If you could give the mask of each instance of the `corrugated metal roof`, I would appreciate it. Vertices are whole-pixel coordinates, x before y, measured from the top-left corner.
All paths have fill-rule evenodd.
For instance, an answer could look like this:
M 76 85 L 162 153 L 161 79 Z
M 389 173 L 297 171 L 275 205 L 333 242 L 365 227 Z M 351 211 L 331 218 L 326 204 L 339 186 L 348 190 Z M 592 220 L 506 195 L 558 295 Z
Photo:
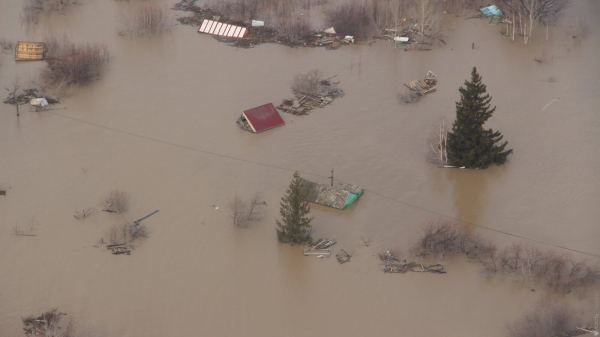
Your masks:
M 302 193 L 307 193 L 307 200 L 310 202 L 338 209 L 342 210 L 351 204 L 363 193 L 364 189 L 356 185 L 350 184 L 347 185 L 342 189 L 302 179 Z
M 248 34 L 248 29 L 244 27 L 236 26 L 225 23 L 205 19 L 202 23 L 198 31 L 198 32 L 203 33 L 214 35 L 225 36 L 229 37 L 242 38 Z
M 260 132 L 279 126 L 286 124 L 277 110 L 272 103 L 269 103 L 264 105 L 251 109 L 244 111 L 243 114 L 252 128 L 254 132 Z
M 15 50 L 15 60 L 43 60 L 44 48 L 44 43 L 40 42 L 30 42 L 18 41 Z

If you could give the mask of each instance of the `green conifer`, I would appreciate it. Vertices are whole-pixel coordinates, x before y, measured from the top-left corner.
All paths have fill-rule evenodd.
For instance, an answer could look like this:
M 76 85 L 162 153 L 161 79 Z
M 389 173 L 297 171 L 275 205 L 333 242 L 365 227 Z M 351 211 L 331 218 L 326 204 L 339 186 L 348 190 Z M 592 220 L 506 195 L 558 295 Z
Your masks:
M 472 168 L 486 168 L 492 163 L 499 165 L 504 163 L 508 155 L 512 153 L 513 149 L 505 150 L 508 141 L 498 144 L 503 138 L 500 132 L 489 129 L 484 129 L 483 125 L 492 115 L 497 107 L 490 109 L 491 97 L 486 92 L 486 85 L 481 83 L 481 77 L 474 66 L 471 81 L 465 81 L 465 87 L 458 88 L 462 98 L 456 104 L 456 119 L 453 124 L 452 131 L 448 133 L 448 155 L 451 165 Z
M 277 227 L 277 235 L 280 242 L 285 243 L 293 243 L 300 244 L 313 241 L 310 235 L 311 231 L 310 224 L 314 217 L 306 217 L 310 212 L 310 207 L 306 198 L 307 191 L 303 192 L 303 183 L 297 170 L 293 179 L 280 203 L 280 208 L 281 222 L 276 219 Z

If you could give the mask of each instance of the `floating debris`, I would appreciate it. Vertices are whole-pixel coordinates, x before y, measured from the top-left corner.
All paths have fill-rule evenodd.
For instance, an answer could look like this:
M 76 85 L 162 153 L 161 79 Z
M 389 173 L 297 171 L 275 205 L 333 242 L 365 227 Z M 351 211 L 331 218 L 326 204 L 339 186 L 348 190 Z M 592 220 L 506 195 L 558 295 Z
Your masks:
M 24 60 L 44 60 L 44 51 L 45 53 L 44 43 L 40 42 L 30 42 L 18 41 L 15 50 L 15 60 L 19 61 Z
M 423 95 L 434 92 L 436 91 L 437 77 L 433 72 L 429 71 L 423 81 L 414 80 L 407 83 L 404 85 L 411 90 L 415 91 L 420 94 Z
M 314 255 L 321 256 L 321 255 L 325 256 L 325 255 L 329 256 L 331 252 L 330 253 L 330 249 L 304 249 L 303 251 L 303 255 L 306 256 Z
M 313 245 L 311 249 L 313 250 L 317 250 L 324 249 L 328 248 L 337 243 L 333 238 L 329 238 L 326 237 L 319 239 L 316 244 Z
M 346 251 L 342 249 L 336 255 L 337 261 L 341 264 L 345 263 L 350 261 L 351 255 L 346 252 Z
M 424 264 L 417 263 L 413 261 L 409 262 L 405 259 L 401 261 L 390 251 L 385 252 L 387 253 L 382 254 L 378 254 L 380 260 L 384 262 L 384 273 L 405 273 L 409 271 L 414 272 L 430 272 L 440 274 L 446 273 L 442 264 L 438 264 L 426 266 L 422 265 Z

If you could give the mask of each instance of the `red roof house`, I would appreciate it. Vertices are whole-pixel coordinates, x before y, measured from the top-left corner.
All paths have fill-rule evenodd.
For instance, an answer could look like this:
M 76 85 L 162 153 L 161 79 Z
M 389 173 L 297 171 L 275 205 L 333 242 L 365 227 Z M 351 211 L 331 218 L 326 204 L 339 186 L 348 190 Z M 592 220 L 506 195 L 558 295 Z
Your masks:
M 279 126 L 286 124 L 272 103 L 269 103 L 264 105 L 247 110 L 243 112 L 243 117 L 245 117 L 253 132 L 257 133 Z

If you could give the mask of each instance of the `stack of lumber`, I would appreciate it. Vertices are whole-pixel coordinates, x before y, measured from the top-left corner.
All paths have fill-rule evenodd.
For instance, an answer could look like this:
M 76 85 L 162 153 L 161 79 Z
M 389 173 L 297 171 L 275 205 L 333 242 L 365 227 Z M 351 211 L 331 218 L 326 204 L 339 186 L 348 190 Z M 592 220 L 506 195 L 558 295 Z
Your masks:
M 15 50 L 15 60 L 43 60 L 44 56 L 44 43 L 40 42 L 30 42 L 18 41 Z

